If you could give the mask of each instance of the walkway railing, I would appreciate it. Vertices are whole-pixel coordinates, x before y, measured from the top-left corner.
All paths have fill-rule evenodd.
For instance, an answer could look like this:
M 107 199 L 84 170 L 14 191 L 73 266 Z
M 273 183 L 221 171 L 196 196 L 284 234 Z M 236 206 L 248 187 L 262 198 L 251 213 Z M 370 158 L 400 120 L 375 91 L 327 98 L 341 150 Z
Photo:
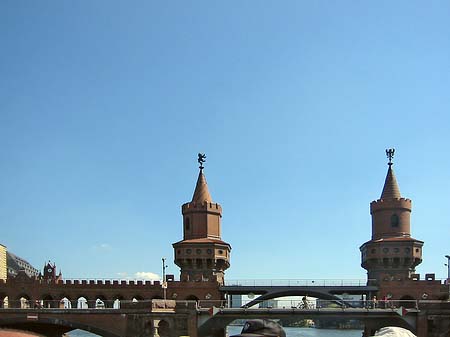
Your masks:
M 255 279 L 253 280 L 225 280 L 225 286 L 261 286 L 265 287 L 286 286 L 309 286 L 307 287 L 316 286 L 365 286 L 369 283 L 370 285 L 370 280 L 364 279 L 342 279 L 338 280 L 328 279 Z
M 428 305 L 436 303 L 447 303 L 446 301 L 430 300 L 380 300 L 376 301 L 370 300 L 361 300 L 340 302 L 310 298 L 306 300 L 299 297 L 296 299 L 280 299 L 263 301 L 251 307 L 246 306 L 249 301 L 231 303 L 225 300 L 203 300 L 195 301 L 189 300 L 171 301 L 157 300 L 156 302 L 152 300 L 132 301 L 57 301 L 49 301 L 39 300 L 34 302 L 25 300 L 17 301 L 11 301 L 2 307 L 0 309 L 47 310 L 56 309 L 60 310 L 101 309 L 155 309 L 174 308 L 180 306 L 198 307 L 199 310 L 213 307 L 232 310 L 236 309 L 254 310 L 252 309 L 303 310 L 328 310 L 332 309 L 347 310 L 362 309 L 366 310 L 381 309 L 387 309 L 396 310 L 402 307 L 412 309 L 420 309 L 421 305 Z

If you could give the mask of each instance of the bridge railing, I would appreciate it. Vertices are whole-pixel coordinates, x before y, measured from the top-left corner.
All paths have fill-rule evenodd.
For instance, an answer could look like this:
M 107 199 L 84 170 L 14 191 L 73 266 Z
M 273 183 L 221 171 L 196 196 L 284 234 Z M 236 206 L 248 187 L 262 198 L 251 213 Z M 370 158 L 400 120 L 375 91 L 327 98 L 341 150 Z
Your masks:
M 421 304 L 440 303 L 443 301 L 404 300 L 344 300 L 340 301 L 326 300 L 311 298 L 304 300 L 300 298 L 294 299 L 279 299 L 263 301 L 255 304 L 252 307 L 246 306 L 252 301 L 248 300 L 232 303 L 224 301 L 211 301 L 201 300 L 197 302 L 198 308 L 210 308 L 213 306 L 217 308 L 232 309 L 262 309 L 315 310 L 338 309 L 342 310 L 359 309 L 369 310 L 376 309 L 384 309 L 397 310 L 400 308 L 415 309 L 419 309 Z
M 311 298 L 304 299 L 299 297 L 296 299 L 278 299 L 259 302 L 251 307 L 246 306 L 250 301 L 244 301 L 232 303 L 226 300 L 181 300 L 177 301 L 171 300 L 167 300 L 115 301 L 71 301 L 39 300 L 34 302 L 26 300 L 14 301 L 10 301 L 0 309 L 48 310 L 55 309 L 61 310 L 86 309 L 141 309 L 156 310 L 169 308 L 174 309 L 179 306 L 184 307 L 195 307 L 199 310 L 213 308 L 211 307 L 226 309 L 246 309 L 250 310 L 254 309 L 319 310 L 327 310 L 336 309 L 345 310 L 362 309 L 367 310 L 380 309 L 399 310 L 400 308 L 409 309 L 420 309 L 424 306 L 429 307 L 434 304 L 439 306 L 444 303 L 448 305 L 448 301 L 428 300 L 398 300 L 394 299 L 384 300 L 350 300 L 334 301 Z
M 251 280 L 225 280 L 225 286 L 260 286 L 264 287 L 287 286 L 303 286 L 307 287 L 318 286 L 328 286 L 332 287 L 337 286 L 365 286 L 370 283 L 371 280 L 363 279 L 255 279 Z

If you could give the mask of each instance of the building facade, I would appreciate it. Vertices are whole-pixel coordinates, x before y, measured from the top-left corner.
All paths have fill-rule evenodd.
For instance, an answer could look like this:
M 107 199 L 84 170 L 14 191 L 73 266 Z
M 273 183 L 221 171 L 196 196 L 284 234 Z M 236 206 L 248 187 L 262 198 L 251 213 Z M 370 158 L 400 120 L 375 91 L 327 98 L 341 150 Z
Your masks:
M 39 275 L 39 270 L 32 266 L 29 262 L 22 258 L 10 252 L 7 252 L 7 261 L 8 277 L 15 276 L 19 273 L 20 270 L 24 270 L 26 274 L 30 277 L 38 277 Z
M 8 272 L 7 265 L 7 249 L 4 245 L 0 244 L 0 280 L 6 280 L 7 276 L 7 270 Z

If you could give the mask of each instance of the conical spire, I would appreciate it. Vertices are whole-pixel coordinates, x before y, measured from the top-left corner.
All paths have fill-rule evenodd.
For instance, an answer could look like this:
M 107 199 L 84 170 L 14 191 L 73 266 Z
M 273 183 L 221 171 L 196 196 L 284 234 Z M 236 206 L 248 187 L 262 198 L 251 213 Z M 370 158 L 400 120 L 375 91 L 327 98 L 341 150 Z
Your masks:
M 198 163 L 200 164 L 199 168 L 200 170 L 196 186 L 192 200 L 192 202 L 201 203 L 206 202 L 204 201 L 211 202 L 212 202 L 212 199 L 208 189 L 206 179 L 203 173 L 203 168 L 204 170 L 203 163 L 204 163 L 206 159 L 206 155 L 199 152 L 198 157 Z
M 384 187 L 381 195 L 381 199 L 385 199 L 383 200 L 390 199 L 401 198 L 401 196 L 400 192 L 394 172 L 392 168 L 390 164 L 385 181 Z
M 212 199 L 210 194 L 208 188 L 205 176 L 201 168 L 199 174 L 197 181 L 195 190 L 193 195 L 192 202 L 198 203 L 202 203 L 206 201 L 208 202 L 212 202 Z
M 389 160 L 388 164 L 389 166 L 383 190 L 380 199 L 392 199 L 401 198 L 401 196 L 400 192 L 394 172 L 392 168 L 393 162 L 392 164 L 392 160 L 394 153 L 395 149 L 388 149 L 390 150 L 386 150 L 386 156 L 387 154 Z

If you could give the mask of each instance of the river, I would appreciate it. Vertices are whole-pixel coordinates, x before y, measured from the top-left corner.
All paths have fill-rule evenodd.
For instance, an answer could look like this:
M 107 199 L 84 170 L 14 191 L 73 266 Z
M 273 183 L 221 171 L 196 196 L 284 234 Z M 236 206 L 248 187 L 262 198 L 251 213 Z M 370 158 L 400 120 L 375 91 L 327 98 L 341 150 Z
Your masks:
M 326 329 L 304 328 L 284 328 L 288 337 L 362 337 L 362 330 L 344 330 Z M 68 335 L 71 337 L 93 337 L 98 335 L 91 334 L 80 330 L 75 330 Z M 231 335 L 239 334 L 243 326 L 228 326 L 228 335 L 233 336 Z

